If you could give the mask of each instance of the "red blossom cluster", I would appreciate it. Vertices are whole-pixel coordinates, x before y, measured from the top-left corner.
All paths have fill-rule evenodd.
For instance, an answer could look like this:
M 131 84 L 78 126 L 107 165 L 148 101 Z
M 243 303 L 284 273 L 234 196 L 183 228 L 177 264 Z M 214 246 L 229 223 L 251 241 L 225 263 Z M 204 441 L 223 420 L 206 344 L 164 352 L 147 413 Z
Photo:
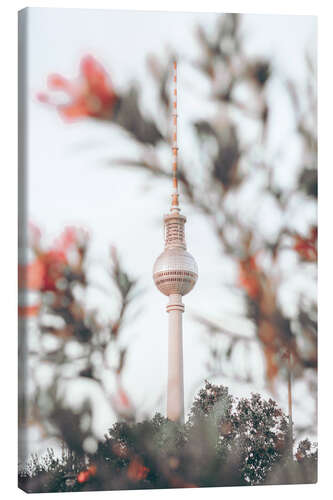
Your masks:
M 271 276 L 262 268 L 258 262 L 258 253 L 254 254 L 248 253 L 247 256 L 238 262 L 238 284 L 246 293 L 248 301 L 252 304 L 251 309 L 252 313 L 257 325 L 257 335 L 262 346 L 266 364 L 266 375 L 268 383 L 274 394 L 274 387 L 273 383 L 279 372 L 280 366 L 286 364 L 286 356 L 282 353 L 287 352 L 292 352 L 295 360 L 299 361 L 299 354 L 294 341 L 292 341 L 292 332 L 288 320 L 284 318 L 279 306 L 277 295 L 277 290 L 273 275 Z M 292 236 L 293 242 L 291 249 L 297 253 L 303 261 L 316 263 L 317 259 L 317 226 L 312 226 L 309 231 L 309 235 L 306 237 L 296 234 Z
M 258 253 L 248 256 L 239 262 L 238 282 L 246 293 L 248 299 L 253 305 L 252 309 L 257 326 L 257 335 L 262 345 L 266 367 L 266 374 L 267 380 L 273 394 L 274 392 L 274 381 L 278 374 L 280 358 L 277 354 L 283 351 L 285 339 L 281 327 L 285 329 L 286 325 L 282 326 L 283 324 L 280 314 L 277 300 L 275 286 L 272 278 L 268 276 L 260 266 L 258 262 Z
M 42 248 L 40 241 L 40 232 L 38 228 L 31 224 L 29 227 L 32 243 L 31 248 L 33 256 L 30 262 L 19 266 L 18 273 L 19 288 L 23 293 L 36 292 L 53 292 L 55 293 L 60 291 L 65 272 L 68 268 L 79 271 L 82 260 L 82 251 L 88 235 L 81 229 L 73 227 L 67 227 L 55 241 L 50 248 L 46 250 Z M 38 315 L 41 304 L 40 300 L 32 305 L 23 304 L 19 306 L 19 315 L 24 317 Z M 77 263 L 69 263 L 69 254 L 72 249 L 77 253 Z
M 90 465 L 87 470 L 83 471 L 80 472 L 77 476 L 77 481 L 80 483 L 84 483 L 90 480 L 91 478 L 92 477 L 96 475 L 97 471 L 97 469 L 95 465 Z
M 317 235 L 318 231 L 316 226 L 312 226 L 310 230 L 308 237 L 301 237 L 300 235 L 296 235 L 294 239 L 294 244 L 293 248 L 300 256 L 304 260 L 310 262 L 315 262 L 317 259 Z
M 130 480 L 135 481 L 140 481 L 146 479 L 147 476 L 149 472 L 149 468 L 144 465 L 139 457 L 135 457 L 130 463 L 128 468 L 127 475 Z
M 71 81 L 58 74 L 51 74 L 47 81 L 49 89 L 53 91 L 61 91 L 68 95 L 70 101 L 66 104 L 58 104 L 54 102 L 47 93 L 41 92 L 37 94 L 38 101 L 55 105 L 63 118 L 70 121 L 86 117 L 105 118 L 110 118 L 113 112 L 114 106 L 118 98 L 111 81 L 103 66 L 91 55 L 87 55 L 81 59 L 79 78 Z

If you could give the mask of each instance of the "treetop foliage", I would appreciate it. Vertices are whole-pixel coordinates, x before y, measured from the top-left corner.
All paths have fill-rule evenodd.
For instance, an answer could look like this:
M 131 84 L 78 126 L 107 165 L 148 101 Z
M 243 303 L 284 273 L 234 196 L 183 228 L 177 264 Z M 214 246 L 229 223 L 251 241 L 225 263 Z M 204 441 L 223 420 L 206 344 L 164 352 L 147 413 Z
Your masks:
M 308 439 L 300 442 L 295 456 L 291 455 L 291 447 L 288 418 L 272 399 L 265 400 L 258 394 L 253 394 L 248 398 L 237 399 L 230 395 L 227 387 L 214 385 L 206 380 L 205 386 L 198 393 L 191 407 L 187 421 L 183 424 L 172 422 L 158 413 L 151 419 L 140 422 L 125 420 L 115 423 L 105 435 L 104 441 L 99 442 L 96 453 L 83 456 L 71 451 L 57 459 L 50 449 L 47 457 L 40 460 L 35 456 L 19 477 L 20 485 L 25 491 L 69 491 L 193 487 L 270 484 L 316 481 L 317 451 Z

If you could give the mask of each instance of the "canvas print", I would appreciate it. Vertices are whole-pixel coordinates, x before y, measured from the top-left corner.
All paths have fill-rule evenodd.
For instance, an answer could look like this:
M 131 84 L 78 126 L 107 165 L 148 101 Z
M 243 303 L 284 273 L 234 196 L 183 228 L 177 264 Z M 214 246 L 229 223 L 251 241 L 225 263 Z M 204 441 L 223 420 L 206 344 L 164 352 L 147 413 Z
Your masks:
M 317 158 L 316 17 L 296 16 L 29 8 L 19 12 L 19 413 L 18 485 L 27 493 L 271 485 L 317 482 Z

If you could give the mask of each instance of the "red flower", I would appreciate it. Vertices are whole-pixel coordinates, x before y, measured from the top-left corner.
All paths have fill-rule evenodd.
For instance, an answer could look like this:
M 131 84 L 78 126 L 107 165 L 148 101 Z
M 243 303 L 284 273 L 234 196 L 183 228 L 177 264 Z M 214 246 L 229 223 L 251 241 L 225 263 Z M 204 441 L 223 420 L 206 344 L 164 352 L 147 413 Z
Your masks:
M 257 265 L 255 256 L 251 256 L 239 262 L 239 271 L 238 280 L 240 285 L 247 293 L 253 300 L 258 297 L 260 291 L 260 287 L 259 270 Z
M 67 265 L 67 258 L 65 252 L 55 250 L 51 250 L 44 254 L 39 257 L 43 265 L 45 270 L 43 283 L 41 287 L 41 291 L 57 291 L 57 286 L 58 280 L 62 278 L 65 269 Z
M 92 476 L 96 475 L 97 469 L 98 468 L 94 465 L 90 465 L 87 470 L 83 471 L 80 472 L 77 477 L 77 481 L 80 483 L 83 483 L 88 481 Z
M 22 290 L 26 292 L 33 291 L 38 291 L 42 292 L 47 291 L 57 291 L 57 282 L 63 275 L 64 270 L 67 264 L 67 259 L 64 253 L 51 250 L 48 252 L 38 255 L 34 261 L 24 266 L 19 265 L 18 273 L 19 287 Z M 40 299 L 37 304 L 19 306 L 19 316 L 26 317 L 38 315 L 41 304 Z
M 65 268 L 68 264 L 67 253 L 72 247 L 78 245 L 79 241 L 79 233 L 77 229 L 72 227 L 67 227 L 55 242 L 50 250 L 44 251 L 39 247 L 40 231 L 35 226 L 31 225 L 30 229 L 31 237 L 31 245 L 35 252 L 36 256 L 34 260 L 26 265 L 19 265 L 18 272 L 19 288 L 30 291 L 55 291 L 57 288 L 57 282 L 63 275 Z
M 134 458 L 131 462 L 128 468 L 127 474 L 129 478 L 133 481 L 138 481 L 142 480 L 146 478 L 149 472 L 149 468 L 143 465 L 142 461 L 138 458 Z
M 80 72 L 78 79 L 70 81 L 58 74 L 53 74 L 48 77 L 48 86 L 51 90 L 62 91 L 68 95 L 70 99 L 69 104 L 55 104 L 64 119 L 71 121 L 88 116 L 106 119 L 112 116 L 114 106 L 118 98 L 115 92 L 112 84 L 105 70 L 92 55 L 88 55 L 81 59 Z M 49 96 L 43 92 L 36 95 L 38 100 L 44 103 L 52 104 Z
M 83 483 L 89 480 L 90 476 L 90 475 L 88 471 L 82 471 L 78 474 L 77 479 L 77 480 L 79 483 Z
M 47 251 L 43 250 L 40 245 L 41 234 L 39 229 L 32 224 L 29 224 L 29 245 L 32 250 L 33 260 L 24 265 L 18 265 L 18 279 L 19 289 L 24 292 L 45 292 L 50 291 L 55 292 L 59 290 L 59 284 L 64 275 L 66 268 L 69 264 L 68 259 L 68 252 L 73 248 L 79 250 L 84 247 L 87 239 L 87 232 L 82 229 L 73 227 L 67 227 L 55 241 L 51 248 Z M 19 315 L 23 317 L 36 316 L 39 312 L 42 300 L 38 300 L 38 303 L 28 305 L 22 304 L 19 305 Z
M 45 267 L 45 271 L 44 282 L 42 287 L 42 291 L 57 291 L 57 281 L 63 276 L 65 269 L 68 265 L 68 261 L 67 257 L 69 249 L 78 247 L 82 242 L 82 237 L 80 240 L 80 230 L 74 227 L 67 227 L 59 237 L 55 241 L 51 250 L 41 255 L 40 259 L 43 263 Z
M 317 227 L 312 227 L 310 231 L 310 235 L 308 238 L 304 238 L 299 235 L 295 235 L 295 240 L 293 248 L 300 256 L 304 260 L 311 262 L 317 261 Z

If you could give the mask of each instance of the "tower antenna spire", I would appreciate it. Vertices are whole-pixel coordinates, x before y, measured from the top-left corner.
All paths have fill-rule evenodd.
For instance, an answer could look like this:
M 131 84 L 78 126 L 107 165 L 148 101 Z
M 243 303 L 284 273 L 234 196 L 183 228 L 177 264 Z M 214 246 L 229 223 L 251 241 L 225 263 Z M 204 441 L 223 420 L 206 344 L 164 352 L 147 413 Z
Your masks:
M 173 187 L 171 207 L 171 212 L 179 213 L 180 210 L 179 205 L 178 178 L 177 176 L 178 166 L 178 153 L 177 130 L 177 121 L 178 117 L 177 110 L 177 63 L 178 62 L 174 61 L 173 66 L 173 91 L 172 114 L 172 136 L 171 140 L 172 146 L 172 177 Z

